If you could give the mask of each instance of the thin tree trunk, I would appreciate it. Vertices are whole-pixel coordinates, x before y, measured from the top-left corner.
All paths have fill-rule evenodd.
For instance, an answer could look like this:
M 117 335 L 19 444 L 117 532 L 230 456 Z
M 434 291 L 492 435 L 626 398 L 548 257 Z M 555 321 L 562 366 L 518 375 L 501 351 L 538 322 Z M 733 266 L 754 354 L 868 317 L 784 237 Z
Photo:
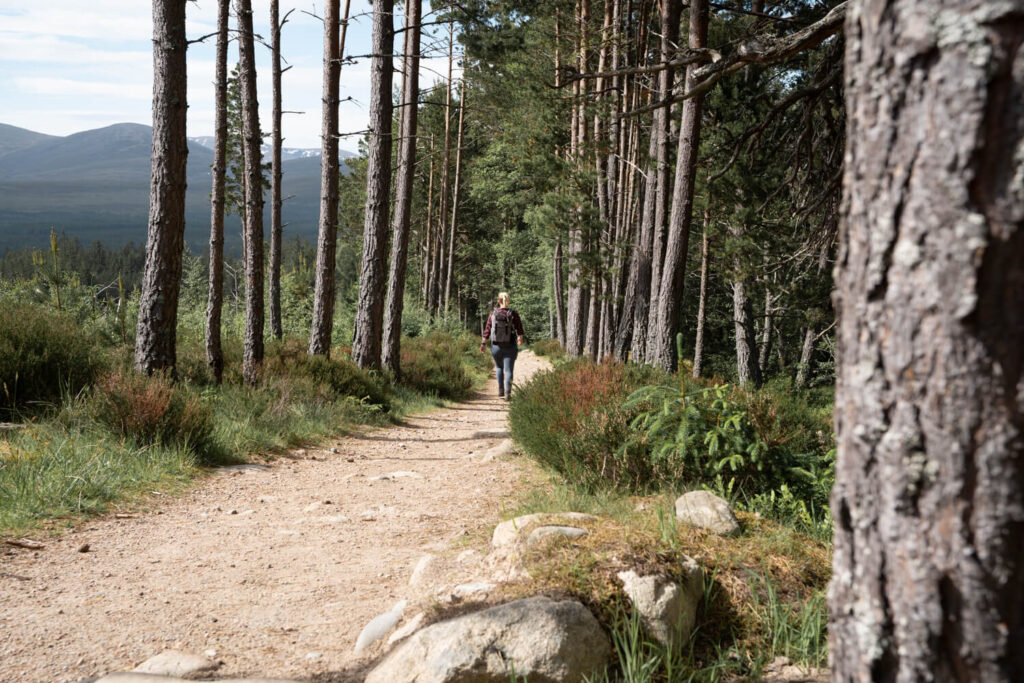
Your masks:
M 430 311 L 430 297 L 432 290 L 433 262 L 433 247 L 435 227 L 432 220 L 433 216 L 434 162 L 434 134 L 430 134 L 429 175 L 426 209 L 426 219 L 424 256 L 422 290 L 422 301 L 425 310 Z
M 758 362 L 760 374 L 763 379 L 767 378 L 767 363 L 770 357 L 772 347 L 773 317 L 773 307 L 775 299 L 772 295 L 771 289 L 766 282 L 765 285 L 765 298 L 763 318 L 763 324 L 761 332 L 762 337 L 758 355 Z
M 279 0 L 270 0 L 271 39 L 273 120 L 272 127 L 272 150 L 271 227 L 269 305 L 271 333 L 273 337 L 280 340 L 283 336 L 281 313 L 281 294 L 280 290 L 282 234 L 282 183 L 281 154 L 282 140 L 281 121 L 282 117 L 281 66 L 281 31 L 284 22 L 279 22 Z
M 405 32 L 403 70 L 401 126 L 400 131 L 399 156 L 389 278 L 384 323 L 382 363 L 398 377 L 400 373 L 400 346 L 410 222 L 416 157 L 416 137 L 419 91 L 419 67 L 421 0 L 406 0 Z
M 176 323 L 182 267 L 187 153 L 186 111 L 187 107 L 185 0 L 155 0 L 153 4 L 153 124 L 149 222 L 146 252 L 146 263 L 140 298 L 134 364 L 137 371 L 147 373 L 173 369 L 176 363 Z
M 326 0 L 324 7 L 324 36 L 321 169 L 320 207 L 314 300 L 309 350 L 309 354 L 330 356 L 336 288 L 335 283 L 339 166 L 338 161 L 339 83 L 344 40 L 339 43 L 339 23 L 347 28 L 351 0 L 346 0 L 344 18 L 339 22 L 339 0 Z
M 575 222 L 570 231 L 569 244 L 570 270 L 569 274 L 566 341 L 566 352 L 573 357 L 581 355 L 587 342 L 587 290 L 583 265 L 585 240 L 581 214 L 578 210 L 571 219 Z M 579 169 L 584 166 L 587 123 L 584 108 L 584 101 L 587 95 L 587 80 L 581 80 L 574 84 L 575 101 L 573 105 L 573 128 L 571 138 L 571 154 L 573 164 Z M 587 30 L 589 22 L 590 0 L 579 0 L 576 4 L 576 17 L 577 27 L 576 40 L 577 66 L 581 73 L 587 72 Z
M 733 292 L 735 340 L 738 380 L 739 386 L 747 386 L 752 383 L 756 388 L 761 385 L 760 369 L 756 361 L 756 340 L 753 325 L 753 317 L 752 308 L 746 288 L 746 283 L 743 277 L 737 276 L 732 283 Z
M 675 336 L 678 330 L 693 208 L 693 199 L 701 125 L 702 97 L 697 95 L 683 103 L 680 127 L 676 174 L 673 193 L 672 210 L 657 302 L 657 325 L 652 327 L 653 355 L 647 359 L 670 372 L 675 370 L 678 362 Z M 708 29 L 708 0 L 691 0 L 689 42 L 690 49 L 706 48 Z M 687 67 L 686 88 L 696 85 L 696 64 Z
M 703 361 L 704 333 L 705 329 L 709 262 L 709 240 L 708 236 L 709 220 L 709 211 L 705 208 L 704 227 L 702 234 L 701 261 L 701 273 L 697 319 L 696 324 L 696 334 L 692 372 L 692 378 L 698 378 L 702 375 Z
M 927 8 L 907 0 L 855 1 L 846 18 L 848 133 L 836 298 L 839 316 L 836 406 L 837 458 L 833 505 L 835 537 L 829 623 L 834 681 L 972 681 L 996 683 L 1024 680 L 1024 409 L 1024 197 L 1020 180 L 1024 171 L 1024 60 L 1021 4 L 949 0 Z
M 445 316 L 449 311 L 449 301 L 452 283 L 457 227 L 458 207 L 462 159 L 462 154 L 464 127 L 464 121 L 467 97 L 466 80 L 463 76 L 459 106 L 459 118 L 456 142 L 456 156 L 449 238 L 448 257 L 444 301 Z
M 810 366 L 816 339 L 816 329 L 812 326 L 808 326 L 804 332 L 802 347 L 795 380 L 796 386 L 802 388 L 806 386 L 807 381 L 810 371 Z
M 565 313 L 563 301 L 564 290 L 563 275 L 563 267 L 562 242 L 561 233 L 557 237 L 553 261 L 553 293 L 555 313 L 557 336 L 559 342 L 564 348 L 566 344 L 566 334 Z
M 449 20 L 448 55 L 448 66 L 446 86 L 446 94 L 444 140 L 444 152 L 441 181 L 439 219 L 440 233 L 438 242 L 437 263 L 437 271 L 434 296 L 433 309 L 436 314 L 440 312 L 444 302 L 444 294 L 443 283 L 446 270 L 445 255 L 445 247 L 451 227 L 447 224 L 448 218 L 450 190 L 451 130 L 452 95 L 453 87 L 454 39 L 454 22 Z
M 237 13 L 239 28 L 240 83 L 241 87 L 243 140 L 245 158 L 246 212 L 244 230 L 247 246 L 245 265 L 246 293 L 246 310 L 242 373 L 244 381 L 251 386 L 257 384 L 264 355 L 264 334 L 265 320 L 264 297 L 263 189 L 260 126 L 259 122 L 255 62 L 255 49 L 251 0 L 238 0 Z
M 352 359 L 361 368 L 380 368 L 386 276 L 385 272 L 388 249 L 388 234 L 390 207 L 392 131 L 392 109 L 393 43 L 394 39 L 393 16 L 394 0 L 375 0 L 373 7 L 370 120 L 366 202 L 363 239 L 363 250 L 358 301 L 355 319 Z
M 223 303 L 223 265 L 226 150 L 228 129 L 227 114 L 227 55 L 230 0 L 218 0 L 218 23 L 215 76 L 215 124 L 214 161 L 212 169 L 209 286 L 206 325 L 207 362 L 217 384 L 222 382 L 224 362 L 222 344 L 221 324 Z

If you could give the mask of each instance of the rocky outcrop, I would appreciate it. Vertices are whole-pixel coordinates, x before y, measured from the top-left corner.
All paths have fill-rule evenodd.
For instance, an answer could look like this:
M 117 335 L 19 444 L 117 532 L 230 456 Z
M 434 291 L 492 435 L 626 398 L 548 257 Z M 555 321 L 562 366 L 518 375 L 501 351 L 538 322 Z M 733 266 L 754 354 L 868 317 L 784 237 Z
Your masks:
M 692 491 L 681 496 L 675 501 L 675 511 L 677 521 L 708 530 L 720 535 L 727 536 L 737 535 L 740 531 L 739 522 L 728 503 L 719 497 L 707 491 Z
M 508 603 L 432 625 L 419 631 L 403 642 L 368 675 L 366 683 L 440 683 L 471 680 L 479 683 L 508 681 L 513 670 L 517 676 L 539 683 L 575 683 L 604 669 L 611 653 L 610 643 L 596 619 L 582 604 L 572 600 L 557 601 L 544 597 L 533 597 Z

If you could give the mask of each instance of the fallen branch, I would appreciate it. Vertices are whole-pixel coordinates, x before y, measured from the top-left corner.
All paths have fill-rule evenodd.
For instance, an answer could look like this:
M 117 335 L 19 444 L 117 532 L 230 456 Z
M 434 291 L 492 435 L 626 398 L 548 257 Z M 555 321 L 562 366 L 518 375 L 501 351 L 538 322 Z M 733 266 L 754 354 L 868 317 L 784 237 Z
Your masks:
M 20 540 L 5 540 L 5 544 L 16 547 L 33 550 L 37 550 L 45 548 L 44 544 L 28 539 L 22 539 Z

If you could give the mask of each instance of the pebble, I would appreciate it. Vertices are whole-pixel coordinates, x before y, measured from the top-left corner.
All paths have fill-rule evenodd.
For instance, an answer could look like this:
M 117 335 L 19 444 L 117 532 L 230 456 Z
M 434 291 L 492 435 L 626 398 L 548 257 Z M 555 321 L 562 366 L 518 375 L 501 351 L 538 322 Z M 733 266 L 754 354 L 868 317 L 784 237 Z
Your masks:
M 89 543 L 85 543 L 80 546 L 79 545 L 78 552 L 81 553 L 88 553 L 90 550 L 90 545 Z

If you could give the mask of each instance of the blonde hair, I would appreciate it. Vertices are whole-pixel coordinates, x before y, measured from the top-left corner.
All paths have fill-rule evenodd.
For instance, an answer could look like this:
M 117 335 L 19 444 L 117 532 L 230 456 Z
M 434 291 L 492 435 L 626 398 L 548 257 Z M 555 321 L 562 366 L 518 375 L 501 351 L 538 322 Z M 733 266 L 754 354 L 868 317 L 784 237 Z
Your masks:
M 500 292 L 497 296 L 497 300 L 499 307 L 508 307 L 510 298 L 508 292 Z

